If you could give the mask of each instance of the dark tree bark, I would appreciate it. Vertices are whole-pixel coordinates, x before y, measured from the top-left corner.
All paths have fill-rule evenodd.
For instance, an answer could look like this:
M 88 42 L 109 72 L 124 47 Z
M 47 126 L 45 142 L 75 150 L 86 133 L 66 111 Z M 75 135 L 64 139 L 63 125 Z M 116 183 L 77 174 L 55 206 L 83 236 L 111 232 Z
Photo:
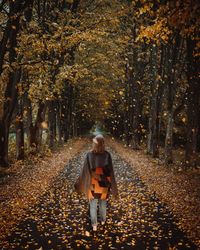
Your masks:
M 2 73 L 5 54 L 8 50 L 8 47 L 10 47 L 10 50 L 14 50 L 16 46 L 16 36 L 19 32 L 20 20 L 21 16 L 24 14 L 27 19 L 27 21 L 30 20 L 31 7 L 33 3 L 33 0 L 17 0 L 15 1 L 10 1 L 9 6 L 9 14 L 8 19 L 4 33 L 0 43 L 0 74 Z M 15 61 L 14 57 L 12 62 Z M 10 44 L 10 46 L 7 45 Z
M 31 102 L 27 95 L 27 92 L 24 98 L 24 101 L 26 112 L 27 110 L 26 115 L 26 124 L 25 122 L 26 131 L 28 142 L 28 146 L 30 149 L 31 145 L 31 130 L 33 121 L 32 118 L 32 107 Z
M 61 112 L 61 131 L 64 142 L 68 142 L 67 141 L 69 138 L 69 134 L 68 130 L 69 132 L 68 123 L 68 98 L 64 97 L 66 98 L 63 97 L 62 101 Z
M 0 74 L 2 73 L 5 54 L 8 50 L 9 54 L 9 61 L 10 67 L 14 67 L 12 62 L 16 62 L 17 58 L 17 54 L 15 49 L 17 45 L 17 36 L 20 30 L 20 19 L 26 9 L 30 7 L 30 2 L 32 4 L 33 0 L 25 1 L 15 0 L 17 1 L 10 1 L 9 9 L 10 8 L 9 16 L 6 27 L 4 32 L 3 37 L 0 43 Z M 0 126 L 1 130 L 0 134 L 1 138 L 0 143 L 0 166 L 8 166 L 8 145 L 9 129 L 11 121 L 12 116 L 16 102 L 17 98 L 17 90 L 16 85 L 19 81 L 21 74 L 19 68 L 15 68 L 9 73 L 8 82 L 6 83 L 5 96 L 5 101 L 3 109 L 3 113 L 0 118 Z
M 73 95 L 72 104 L 72 134 L 71 132 L 72 136 L 73 137 L 77 136 L 77 121 L 76 117 L 77 119 L 76 112 L 76 101 L 78 97 L 78 93 L 76 88 L 74 87 Z
M 173 135 L 174 115 L 174 99 L 176 94 L 177 86 L 175 77 L 176 71 L 176 66 L 178 55 L 178 53 L 180 49 L 180 42 L 181 42 L 179 33 L 175 37 L 175 43 L 169 47 L 168 46 L 169 57 L 167 54 L 168 67 L 167 92 L 167 113 L 168 111 L 167 124 L 165 140 L 165 164 L 167 165 L 173 162 L 173 153 L 172 155 L 173 147 Z
M 131 119 L 130 117 L 131 125 L 131 135 L 132 133 L 131 144 L 134 150 L 135 149 L 139 149 L 140 145 L 141 135 L 141 127 L 142 119 L 141 121 L 142 113 L 142 102 L 141 93 L 140 95 L 141 88 L 140 84 L 142 76 L 144 75 L 145 63 L 144 61 L 140 60 L 140 54 L 142 51 L 142 49 L 137 48 L 134 48 L 132 52 L 132 64 L 131 68 L 132 70 L 130 72 L 132 76 L 130 92 L 131 94 L 131 102 L 130 111 Z M 135 59 L 137 58 L 138 60 Z
M 125 119 L 123 120 L 124 126 L 125 141 L 127 145 L 129 145 L 131 141 L 131 131 L 130 126 L 131 128 L 131 122 L 130 118 L 131 116 L 130 112 L 131 100 L 131 87 L 132 75 L 129 68 L 130 66 L 130 62 L 127 62 L 126 67 L 126 74 L 125 91 L 124 105 L 125 107 L 125 113 L 124 115 Z
M 57 112 L 56 116 L 57 116 L 56 118 L 57 122 L 58 136 L 58 140 L 60 145 L 62 142 L 63 137 L 62 134 L 62 112 L 61 105 L 61 101 L 57 101 Z
M 192 38 L 188 38 L 187 41 L 187 77 L 188 81 L 187 100 L 187 138 L 185 156 L 185 164 L 188 166 L 195 166 L 197 162 L 197 143 L 199 124 L 199 119 L 200 99 L 200 88 L 199 83 L 198 72 L 197 70 L 200 63 L 199 57 L 194 57 L 194 55 L 193 55 L 196 43 L 196 41 L 191 39 Z
M 49 148 L 53 148 L 55 144 L 56 140 L 56 110 L 57 112 L 56 108 L 56 104 L 55 100 L 51 100 L 50 102 L 49 100 L 48 107 L 48 116 L 49 132 Z
M 163 92 L 163 84 L 158 78 L 158 76 L 160 72 L 158 72 L 158 48 L 155 46 L 153 46 L 152 51 L 152 60 L 151 64 L 152 76 L 151 90 L 150 103 L 150 107 L 148 135 L 147 150 L 147 152 L 153 156 L 154 158 L 159 156 L 159 145 L 160 129 L 159 124 L 160 126 L 160 114 L 161 104 Z M 161 57 L 161 62 L 162 60 L 162 55 Z
M 68 114 L 67 119 L 67 124 L 66 124 L 68 128 L 68 137 L 71 138 L 72 136 L 72 118 L 73 102 L 73 95 L 74 89 L 72 85 L 70 83 L 69 86 L 69 92 L 68 101 L 69 99 L 68 106 L 68 111 L 67 116 Z
M 17 112 L 15 124 L 16 134 L 16 156 L 17 160 L 23 160 L 24 158 L 24 131 L 23 114 L 23 102 L 21 97 L 19 98 L 18 99 L 17 108 Z
M 40 102 L 38 108 L 38 110 L 36 120 L 34 124 L 33 125 L 33 121 L 30 126 L 30 146 L 33 148 L 39 149 L 38 148 L 41 143 L 41 124 L 44 120 L 45 113 L 46 109 L 46 105 L 44 103 Z
M 16 71 L 16 72 L 10 75 L 9 79 L 9 83 L 7 86 L 6 92 L 5 94 L 6 98 L 6 102 L 4 104 L 3 116 L 1 120 L 0 121 L 0 128 L 2 128 L 0 134 L 1 138 L 0 143 L 0 166 L 8 166 L 8 145 L 9 129 L 11 122 L 12 115 L 14 110 L 17 99 L 17 91 L 15 87 L 20 78 L 20 74 L 21 75 L 19 70 Z
M 0 146 L 0 166 L 6 167 L 7 165 L 8 167 L 8 137 L 9 133 L 8 126 L 6 123 L 2 122 L 0 122 L 0 139 L 1 137 Z

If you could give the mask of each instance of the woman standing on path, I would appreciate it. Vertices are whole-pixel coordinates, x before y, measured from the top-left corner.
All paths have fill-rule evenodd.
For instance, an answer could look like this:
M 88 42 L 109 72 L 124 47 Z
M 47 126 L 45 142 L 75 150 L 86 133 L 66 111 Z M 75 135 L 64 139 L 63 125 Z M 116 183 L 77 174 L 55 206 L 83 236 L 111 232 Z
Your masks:
M 104 224 L 106 220 L 106 209 L 107 201 L 110 191 L 114 198 L 118 200 L 118 194 L 117 185 L 115 179 L 111 156 L 109 152 L 105 150 L 105 146 L 104 137 L 100 134 L 93 139 L 93 145 L 92 150 L 87 153 L 85 159 L 82 171 L 75 185 L 76 190 L 80 193 L 82 193 L 87 197 L 89 201 L 90 211 L 91 224 L 95 232 L 97 229 L 97 206 L 99 203 L 99 209 L 101 224 Z

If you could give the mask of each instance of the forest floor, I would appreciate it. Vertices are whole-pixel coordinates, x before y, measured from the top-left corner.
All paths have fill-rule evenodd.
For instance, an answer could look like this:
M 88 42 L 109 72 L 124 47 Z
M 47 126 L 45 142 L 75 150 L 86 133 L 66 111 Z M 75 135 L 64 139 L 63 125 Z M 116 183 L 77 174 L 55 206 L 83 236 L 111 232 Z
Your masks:
M 61 148 L 57 150 L 53 153 L 49 153 L 45 155 L 41 154 L 40 156 L 29 155 L 29 157 L 24 161 L 18 161 L 7 169 L 0 169 L 0 238 L 0 242 L 3 237 L 9 233 L 13 226 L 21 220 L 29 207 L 35 205 L 38 201 L 39 197 L 45 193 L 52 181 L 72 158 L 75 155 L 81 151 L 87 140 L 87 139 L 80 138 L 76 138 L 71 140 L 67 143 Z
M 128 162 L 135 170 L 144 183 L 148 186 L 149 192 L 156 195 L 162 202 L 168 205 L 170 209 L 177 218 L 179 222 L 179 227 L 186 232 L 188 236 L 194 240 L 200 248 L 200 184 L 200 169 L 190 169 L 186 170 L 173 165 L 166 167 L 162 165 L 159 159 L 152 159 L 152 157 L 146 154 L 141 150 L 133 150 L 127 147 L 120 142 L 113 140 L 109 139 L 109 145 L 113 147 L 120 156 Z
M 1 219 L 0 224 L 1 235 L 0 248 L 7 249 L 130 249 L 197 249 L 197 223 L 194 227 L 195 234 L 189 233 L 192 228 L 183 226 L 187 214 L 185 210 L 190 214 L 192 222 L 197 212 L 198 206 L 192 212 L 188 204 L 194 205 L 194 199 L 199 199 L 191 185 L 197 185 L 195 178 L 194 184 L 188 176 L 181 173 L 173 173 L 163 169 L 140 151 L 135 151 L 125 148 L 122 144 L 108 139 L 108 149 L 111 153 L 120 195 L 120 201 L 114 201 L 111 196 L 108 201 L 107 221 L 104 226 L 98 226 L 98 231 L 94 233 L 91 229 L 89 217 L 88 203 L 85 199 L 74 192 L 73 184 L 81 170 L 85 155 L 91 144 L 85 139 L 80 140 L 76 139 L 69 144 L 65 148 L 30 167 L 25 167 L 23 172 L 16 174 L 9 180 L 1 184 L 0 195 L 1 199 L 0 210 Z M 174 208 L 174 203 L 180 203 L 183 208 L 183 222 L 178 212 L 178 206 Z M 176 190 L 180 185 L 183 192 Z M 175 196 L 173 204 L 171 196 Z

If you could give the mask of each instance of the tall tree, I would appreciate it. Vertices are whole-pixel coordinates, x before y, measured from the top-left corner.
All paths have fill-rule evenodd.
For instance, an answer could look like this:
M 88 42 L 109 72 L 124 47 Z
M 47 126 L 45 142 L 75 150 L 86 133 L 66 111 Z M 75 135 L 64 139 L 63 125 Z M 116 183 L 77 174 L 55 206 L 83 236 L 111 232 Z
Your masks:
M 18 0 L 14 1 L 9 1 L 9 11 L 8 18 L 5 29 L 3 33 L 2 39 L 0 43 L 1 44 L 0 49 L 0 73 L 4 80 L 6 77 L 6 82 L 0 83 L 5 85 L 1 98 L 3 102 L 1 106 L 0 117 L 0 166 L 8 166 L 8 151 L 9 129 L 10 125 L 12 116 L 16 102 L 17 98 L 17 83 L 19 82 L 21 75 L 21 71 L 17 68 L 15 63 L 17 59 L 17 54 L 16 50 L 17 44 L 17 36 L 20 30 L 20 20 L 23 15 L 25 16 L 27 10 L 30 10 L 31 5 L 32 7 L 33 0 L 21 1 Z M 8 59 L 9 63 L 8 67 L 5 69 L 3 69 L 4 62 Z

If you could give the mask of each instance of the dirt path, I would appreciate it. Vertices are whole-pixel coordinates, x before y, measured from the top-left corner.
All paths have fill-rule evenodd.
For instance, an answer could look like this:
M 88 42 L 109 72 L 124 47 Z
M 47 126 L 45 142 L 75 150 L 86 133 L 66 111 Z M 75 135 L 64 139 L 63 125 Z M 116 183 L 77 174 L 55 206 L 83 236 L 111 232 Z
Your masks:
M 12 233 L 0 245 L 3 249 L 103 249 L 136 249 L 140 250 L 147 249 L 184 249 L 198 249 L 185 235 L 178 227 L 178 223 L 173 217 L 173 215 L 166 206 L 159 201 L 156 197 L 151 195 L 147 188 L 138 177 L 134 169 L 115 152 L 109 149 L 112 155 L 120 194 L 120 201 L 114 202 L 111 198 L 108 202 L 108 212 L 106 225 L 98 227 L 96 234 L 91 231 L 87 201 L 79 197 L 73 190 L 73 184 L 80 171 L 84 157 L 87 151 L 87 147 L 86 149 L 70 161 L 48 189 L 44 195 L 40 197 L 39 203 L 31 208 L 18 225 L 14 228 Z M 86 235 L 86 232 L 91 235 Z

